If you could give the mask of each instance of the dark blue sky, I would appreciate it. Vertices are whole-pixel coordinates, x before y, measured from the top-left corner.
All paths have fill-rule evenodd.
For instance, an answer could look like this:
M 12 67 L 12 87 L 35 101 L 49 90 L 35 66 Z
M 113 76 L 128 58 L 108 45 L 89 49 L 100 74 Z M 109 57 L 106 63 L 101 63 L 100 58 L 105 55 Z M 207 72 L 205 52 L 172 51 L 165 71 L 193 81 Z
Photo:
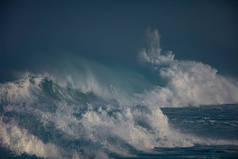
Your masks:
M 234 76 L 238 76 L 238 1 L 227 0 L 221 1 L 198 1 L 192 0 L 170 1 L 102 1 L 95 2 L 91 1 L 86 2 L 76 1 L 16 1 L 13 0 L 9 1 L 1 1 L 0 8 L 0 80 L 3 81 L 11 78 L 11 72 L 22 70 L 33 71 L 47 64 L 53 64 L 59 61 L 59 56 L 71 58 L 76 57 L 81 57 L 88 58 L 103 63 L 114 63 L 131 67 L 135 67 L 136 63 L 136 56 L 139 50 L 144 47 L 144 36 L 147 28 L 158 29 L 161 35 L 161 46 L 164 50 L 168 49 L 173 50 L 177 59 L 187 59 L 199 61 L 209 64 L 216 68 L 223 74 L 228 74 Z

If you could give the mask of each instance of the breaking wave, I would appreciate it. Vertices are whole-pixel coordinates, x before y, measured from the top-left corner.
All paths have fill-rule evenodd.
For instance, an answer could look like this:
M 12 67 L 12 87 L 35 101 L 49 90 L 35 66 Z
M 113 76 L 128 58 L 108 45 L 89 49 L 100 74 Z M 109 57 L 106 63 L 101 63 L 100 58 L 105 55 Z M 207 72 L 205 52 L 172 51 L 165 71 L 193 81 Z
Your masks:
M 122 156 L 133 156 L 137 151 L 150 152 L 156 147 L 183 147 L 192 146 L 195 144 L 226 144 L 237 145 L 238 141 L 216 140 L 198 137 L 190 134 L 184 134 L 170 126 L 167 116 L 161 111 L 160 107 L 174 107 L 208 105 L 234 103 L 238 103 L 238 84 L 236 80 L 228 78 L 218 74 L 216 70 L 205 64 L 192 61 L 184 61 L 176 60 L 171 52 L 163 53 L 160 48 L 158 31 L 155 31 L 150 34 L 152 42 L 149 48 L 141 51 L 140 56 L 142 61 L 152 66 L 158 77 L 167 81 L 164 86 L 150 84 L 144 79 L 138 80 L 138 76 L 131 77 L 131 74 L 123 77 L 114 76 L 115 72 L 103 68 L 103 73 L 110 77 L 110 82 L 100 79 L 97 74 L 92 71 L 88 71 L 76 79 L 72 76 L 66 75 L 64 79 L 60 78 L 52 74 L 40 74 L 26 73 L 18 80 L 0 84 L 0 137 L 1 145 L 10 149 L 17 154 L 26 153 L 40 157 L 51 158 L 95 158 L 112 158 L 117 155 Z M 112 81 L 120 81 L 115 83 Z
M 170 51 L 162 51 L 159 44 L 160 38 L 157 30 L 153 31 L 155 32 L 150 32 L 149 35 L 151 41 L 149 49 L 143 49 L 139 55 L 143 62 L 145 62 L 152 66 L 160 78 L 164 79 L 168 82 L 165 87 L 157 86 L 154 87 L 154 90 L 150 90 L 145 93 L 147 102 L 160 107 L 164 107 L 195 106 L 204 105 L 227 104 L 231 104 L 238 103 L 238 84 L 237 80 L 230 78 L 225 77 L 217 73 L 218 71 L 210 66 L 206 64 L 199 62 L 192 61 L 176 60 L 174 54 Z

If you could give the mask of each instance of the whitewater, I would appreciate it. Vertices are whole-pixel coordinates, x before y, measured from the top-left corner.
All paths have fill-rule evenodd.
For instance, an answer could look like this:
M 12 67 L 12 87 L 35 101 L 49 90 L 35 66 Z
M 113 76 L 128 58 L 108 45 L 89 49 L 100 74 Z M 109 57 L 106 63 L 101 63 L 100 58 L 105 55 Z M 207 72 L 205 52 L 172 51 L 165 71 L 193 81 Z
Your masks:
M 154 155 L 159 154 L 168 154 L 168 148 L 177 152 L 188 149 L 196 152 L 196 146 L 206 147 L 217 150 L 221 146 L 227 146 L 235 152 L 232 157 L 237 156 L 238 137 L 233 134 L 238 132 L 237 106 L 238 102 L 238 79 L 221 75 L 216 69 L 207 64 L 195 61 L 183 60 L 176 59 L 172 51 L 161 50 L 158 30 L 148 32 L 149 46 L 141 50 L 135 58 L 141 66 L 150 69 L 159 82 L 153 82 L 138 71 L 129 70 L 120 70 L 108 67 L 102 64 L 84 59 L 78 59 L 79 66 L 69 71 L 62 71 L 61 74 L 49 71 L 39 73 L 25 72 L 18 74 L 18 79 L 0 84 L 0 147 L 13 156 L 26 155 L 41 158 L 60 158 L 64 159 L 91 158 L 105 159 L 110 158 L 142 158 L 140 154 Z M 233 135 L 225 135 L 221 132 L 217 131 L 216 137 L 208 132 L 212 130 L 225 128 L 224 122 L 231 126 L 226 127 Z M 219 122 L 223 118 L 218 118 L 220 109 L 230 117 L 230 121 Z M 217 125 L 213 129 L 203 124 Z M 195 128 L 202 130 L 195 132 Z M 200 119 L 192 118 L 196 116 Z

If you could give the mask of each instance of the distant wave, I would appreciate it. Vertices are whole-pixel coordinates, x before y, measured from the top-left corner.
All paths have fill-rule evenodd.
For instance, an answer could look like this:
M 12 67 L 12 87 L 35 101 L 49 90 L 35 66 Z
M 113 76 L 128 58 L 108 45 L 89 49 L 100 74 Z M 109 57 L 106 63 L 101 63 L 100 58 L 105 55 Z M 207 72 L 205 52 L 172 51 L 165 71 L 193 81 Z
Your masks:
M 149 63 L 158 74 L 158 78 L 163 78 L 168 81 L 164 86 L 148 84 L 148 82 L 136 73 L 129 73 L 122 77 L 112 70 L 97 66 L 96 69 L 103 69 L 102 74 L 97 71 L 91 70 L 85 73 L 78 75 L 76 79 L 72 76 L 65 75 L 59 76 L 52 74 L 40 74 L 26 73 L 18 80 L 0 84 L 0 137 L 1 145 L 6 147 L 18 154 L 26 153 L 35 155 L 39 157 L 52 158 L 110 158 L 114 155 L 127 156 L 133 156 L 134 152 L 141 151 L 150 151 L 156 147 L 183 147 L 192 146 L 195 144 L 230 144 L 238 145 L 237 141 L 218 140 L 206 139 L 194 136 L 190 134 L 184 134 L 170 126 L 167 116 L 164 115 L 160 108 L 165 107 L 195 106 L 217 104 L 234 103 L 238 103 L 238 85 L 236 80 L 219 75 L 216 70 L 207 65 L 201 63 L 190 61 L 182 61 L 174 59 L 174 55 L 170 52 L 163 54 L 160 48 L 158 31 L 155 31 L 150 34 L 152 42 L 149 48 L 144 50 L 139 54 L 143 62 Z M 108 78 L 99 77 L 99 75 L 104 76 Z

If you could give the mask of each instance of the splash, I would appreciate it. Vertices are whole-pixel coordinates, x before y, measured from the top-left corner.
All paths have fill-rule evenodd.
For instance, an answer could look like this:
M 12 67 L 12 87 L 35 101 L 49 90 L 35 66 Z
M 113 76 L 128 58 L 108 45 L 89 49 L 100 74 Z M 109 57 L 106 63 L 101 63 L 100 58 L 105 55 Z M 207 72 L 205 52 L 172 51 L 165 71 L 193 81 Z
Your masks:
M 174 58 L 175 56 L 171 51 L 163 52 L 159 44 L 160 38 L 157 30 L 150 33 L 149 36 L 152 42 L 148 49 L 143 49 L 139 55 L 142 60 L 147 63 L 153 66 L 153 69 L 158 73 L 160 78 L 164 79 L 168 82 L 165 87 L 155 86 L 153 90 L 146 91 L 142 96 L 146 96 L 145 103 L 162 107 L 170 107 L 193 106 L 205 105 L 226 104 L 233 104 L 238 103 L 238 81 L 234 79 L 225 77 L 217 73 L 218 71 L 210 66 L 206 64 L 199 62 L 191 61 L 177 60 Z

